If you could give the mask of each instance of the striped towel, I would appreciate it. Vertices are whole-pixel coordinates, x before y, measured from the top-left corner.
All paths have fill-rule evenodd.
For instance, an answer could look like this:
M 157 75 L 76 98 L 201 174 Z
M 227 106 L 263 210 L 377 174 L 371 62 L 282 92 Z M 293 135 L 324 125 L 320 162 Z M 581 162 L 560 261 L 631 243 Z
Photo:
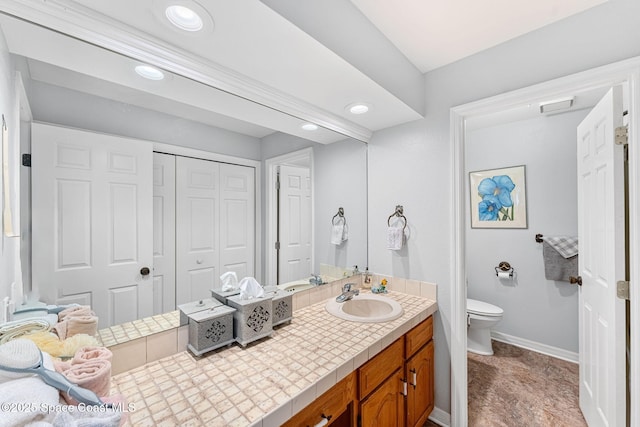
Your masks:
M 544 240 L 546 242 L 566 259 L 570 258 L 578 254 L 578 238 L 569 236 L 557 236 L 555 237 L 545 237 Z

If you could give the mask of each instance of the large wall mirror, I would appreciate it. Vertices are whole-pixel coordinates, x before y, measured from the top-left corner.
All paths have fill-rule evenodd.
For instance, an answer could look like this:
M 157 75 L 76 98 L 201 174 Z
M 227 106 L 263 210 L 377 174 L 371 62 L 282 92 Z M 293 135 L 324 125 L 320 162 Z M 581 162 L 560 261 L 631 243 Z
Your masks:
M 209 289 L 220 286 L 219 275 L 230 270 L 255 277 L 264 285 L 279 285 L 302 289 L 312 274 L 320 274 L 326 282 L 367 266 L 367 145 L 321 126 L 312 132 L 301 129 L 304 120 L 157 67 L 164 75 L 163 80 L 145 79 L 134 71 L 142 62 L 16 17 L 0 14 L 1 40 L 22 90 L 21 107 L 24 111 L 21 133 L 22 152 L 33 152 L 32 169 L 24 167 L 21 174 L 22 260 L 25 291 L 50 303 L 78 302 L 104 306 L 99 313 L 102 327 L 172 310 L 177 304 L 206 297 Z M 83 173 L 95 166 L 92 156 L 77 148 L 98 134 L 96 146 L 109 145 L 112 137 L 118 140 L 107 157 L 126 174 L 130 164 L 153 188 L 118 180 L 117 189 L 103 192 L 88 183 L 95 175 L 41 175 L 43 159 L 55 163 L 64 160 Z M 101 227 L 110 232 L 103 245 L 110 251 L 112 264 L 130 265 L 128 270 L 100 293 L 91 291 L 94 283 L 104 282 L 108 270 L 93 269 L 96 255 L 90 249 Z M 241 261 L 217 254 L 217 262 L 209 266 L 205 248 L 216 244 L 233 251 L 234 241 L 248 253 Z M 105 224 L 95 224 L 84 212 L 95 200 L 104 200 L 104 210 L 109 211 Z M 144 161 L 128 163 L 128 149 L 140 141 L 150 147 Z M 251 190 L 241 199 L 232 194 L 225 205 L 225 184 Z M 61 276 L 62 284 L 54 284 L 57 273 L 82 270 L 84 276 Z M 224 223 L 208 229 L 207 215 L 220 215 Z M 201 189 L 213 181 L 221 187 L 213 197 Z M 183 179 L 194 185 L 182 195 L 176 189 Z M 174 287 L 163 288 L 161 275 L 174 277 Z M 81 277 L 81 285 L 69 286 L 70 277 Z M 152 201 L 147 210 L 140 207 L 142 197 Z M 48 223 L 49 231 L 37 227 L 37 221 Z M 157 184 L 172 181 L 173 189 Z M 160 247 L 173 247 L 168 256 Z M 59 198 L 44 203 L 52 193 Z M 41 259 L 43 247 L 50 260 Z M 175 225 L 166 228 L 163 222 L 169 220 Z M 151 234 L 137 235 L 142 230 L 151 230 Z M 187 261 L 185 253 L 195 253 Z M 63 144 L 51 148 L 56 140 Z

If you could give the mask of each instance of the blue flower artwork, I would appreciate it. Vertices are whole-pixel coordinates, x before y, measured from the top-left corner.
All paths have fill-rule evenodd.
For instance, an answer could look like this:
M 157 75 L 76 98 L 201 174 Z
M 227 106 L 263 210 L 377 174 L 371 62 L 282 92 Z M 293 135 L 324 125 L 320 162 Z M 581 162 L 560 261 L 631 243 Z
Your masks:
M 526 228 L 526 211 L 524 211 L 524 177 L 524 166 L 470 173 L 472 200 L 472 209 L 477 210 L 472 215 L 472 226 L 494 228 L 522 228 Z M 525 218 L 519 219 L 519 213 L 523 214 Z M 486 224 L 490 222 L 497 222 L 493 225 Z M 477 196 L 474 202 L 474 192 Z

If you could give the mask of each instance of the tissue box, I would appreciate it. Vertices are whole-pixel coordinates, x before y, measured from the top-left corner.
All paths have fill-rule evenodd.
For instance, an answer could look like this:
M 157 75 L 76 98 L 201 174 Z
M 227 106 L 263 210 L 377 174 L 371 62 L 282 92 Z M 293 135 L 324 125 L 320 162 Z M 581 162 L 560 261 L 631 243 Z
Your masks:
M 274 326 L 291 321 L 293 312 L 292 307 L 292 293 L 280 290 L 265 294 L 268 296 L 273 295 L 272 300 L 273 320 L 272 325 Z
M 218 301 L 213 299 L 206 300 L 185 304 L 180 306 L 181 322 L 183 314 L 188 320 L 188 332 L 189 339 L 187 347 L 194 355 L 199 356 L 210 351 L 235 342 L 233 331 L 233 314 L 236 310 L 224 305 Z
M 230 296 L 227 300 L 227 305 L 236 310 L 233 314 L 234 322 L 234 335 L 237 342 L 244 347 L 251 342 L 271 335 L 273 331 L 273 321 L 272 296 L 243 300 L 238 296 Z
M 239 295 L 240 291 L 240 289 L 236 289 L 229 291 L 222 291 L 221 288 L 217 288 L 219 289 L 210 289 L 212 297 L 224 304 L 227 304 L 227 299 L 232 296 Z
M 189 316 L 194 313 L 198 312 L 214 307 L 221 305 L 221 303 L 215 299 L 211 298 L 207 298 L 201 300 L 178 305 L 178 308 L 180 312 L 180 326 L 186 326 L 189 322 Z

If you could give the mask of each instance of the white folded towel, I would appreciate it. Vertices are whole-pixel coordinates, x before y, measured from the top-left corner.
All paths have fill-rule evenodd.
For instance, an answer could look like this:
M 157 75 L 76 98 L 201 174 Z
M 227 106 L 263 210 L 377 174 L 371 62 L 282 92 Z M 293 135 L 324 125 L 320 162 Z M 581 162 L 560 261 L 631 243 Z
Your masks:
M 332 225 L 331 238 L 331 244 L 340 245 L 348 239 L 348 227 L 346 223 L 337 223 Z
M 238 281 L 237 277 L 236 272 L 230 271 L 221 275 L 220 278 L 222 284 L 221 289 L 222 292 L 225 292 L 237 289 L 238 285 Z
M 241 280 L 239 285 L 240 291 L 240 299 L 245 300 L 255 298 L 260 298 L 264 296 L 264 288 L 257 282 L 255 278 L 251 277 L 246 277 Z
M 387 232 L 387 249 L 392 250 L 398 250 L 402 249 L 403 243 L 404 233 L 402 227 L 388 227 Z

